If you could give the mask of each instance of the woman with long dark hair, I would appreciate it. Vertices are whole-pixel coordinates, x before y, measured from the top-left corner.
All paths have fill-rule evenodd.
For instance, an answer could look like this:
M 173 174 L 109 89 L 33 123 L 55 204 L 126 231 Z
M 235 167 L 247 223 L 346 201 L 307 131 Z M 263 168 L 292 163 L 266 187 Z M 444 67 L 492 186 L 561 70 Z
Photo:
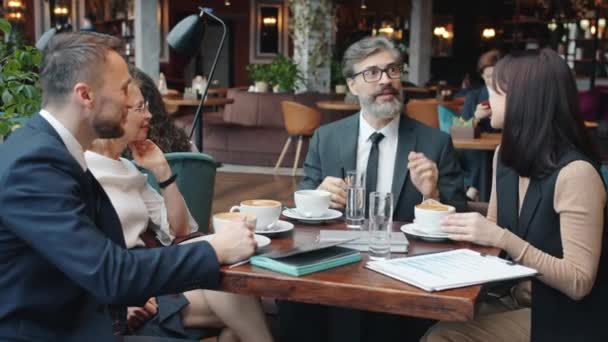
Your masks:
M 495 156 L 494 183 L 487 218 L 475 213 L 454 214 L 442 221 L 442 228 L 452 240 L 465 241 L 501 248 L 514 261 L 538 270 L 540 275 L 531 281 L 531 308 L 526 308 L 516 305 L 494 305 L 492 314 L 480 313 L 474 321 L 462 324 L 441 322 L 429 331 L 423 341 L 608 341 L 608 331 L 603 325 L 605 321 L 604 313 L 608 300 L 606 293 L 608 266 L 606 258 L 606 191 L 596 161 L 595 153 L 578 112 L 577 91 L 572 72 L 564 60 L 552 50 L 545 49 L 538 51 L 527 51 L 505 57 L 496 64 L 490 98 L 492 112 L 491 123 L 494 128 L 503 128 L 502 142 Z M 509 298 L 502 298 L 501 303 L 506 303 Z

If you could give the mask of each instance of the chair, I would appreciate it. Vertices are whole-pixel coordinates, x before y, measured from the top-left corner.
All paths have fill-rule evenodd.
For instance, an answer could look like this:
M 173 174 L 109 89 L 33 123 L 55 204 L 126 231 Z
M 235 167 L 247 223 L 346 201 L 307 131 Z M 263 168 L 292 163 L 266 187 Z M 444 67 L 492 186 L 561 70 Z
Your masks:
M 294 163 L 292 172 L 292 176 L 295 176 L 304 137 L 310 137 L 320 125 L 321 113 L 314 109 L 296 102 L 288 101 L 282 101 L 281 104 L 285 127 L 289 136 L 286 141 L 274 169 L 276 171 L 280 166 L 287 150 L 290 145 L 292 137 L 297 137 L 298 141 Z
M 438 105 L 438 111 L 439 129 L 444 132 L 448 134 L 452 133 L 451 132 L 451 127 L 453 123 L 454 119 L 457 115 L 454 111 L 447 107 L 442 105 Z
M 438 103 L 436 99 L 412 99 L 407 103 L 406 108 L 406 113 L 409 117 L 418 121 L 424 124 L 433 128 L 439 128 Z
M 176 182 L 193 217 L 199 225 L 199 232 L 205 233 L 209 233 L 209 222 L 211 213 L 217 164 L 215 160 L 210 156 L 202 153 L 180 152 L 164 154 L 174 174 L 178 174 Z M 158 190 L 157 180 L 153 176 L 149 174 L 148 180 L 152 187 Z

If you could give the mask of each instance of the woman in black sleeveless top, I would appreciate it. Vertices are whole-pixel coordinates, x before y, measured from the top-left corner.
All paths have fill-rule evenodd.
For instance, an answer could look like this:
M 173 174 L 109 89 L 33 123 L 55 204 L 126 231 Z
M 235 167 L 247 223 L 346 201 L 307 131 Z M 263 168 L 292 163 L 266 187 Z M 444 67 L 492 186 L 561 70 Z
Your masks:
M 572 72 L 564 60 L 552 50 L 544 49 L 539 51 L 527 51 L 505 57 L 495 67 L 490 103 L 493 110 L 492 127 L 503 128 L 503 139 L 495 157 L 494 184 L 487 218 L 475 213 L 455 214 L 443 220 L 442 227 L 451 239 L 498 247 L 509 257 L 524 265 L 537 269 L 541 275 L 531 281 L 531 308 L 507 311 L 486 315 L 478 314 L 475 321 L 466 323 L 440 323 L 430 330 L 423 340 L 428 341 L 520 341 L 608 341 L 608 329 L 601 325 L 606 322 L 604 311 L 608 306 L 608 277 L 606 222 L 606 192 L 592 146 L 578 112 L 577 93 Z

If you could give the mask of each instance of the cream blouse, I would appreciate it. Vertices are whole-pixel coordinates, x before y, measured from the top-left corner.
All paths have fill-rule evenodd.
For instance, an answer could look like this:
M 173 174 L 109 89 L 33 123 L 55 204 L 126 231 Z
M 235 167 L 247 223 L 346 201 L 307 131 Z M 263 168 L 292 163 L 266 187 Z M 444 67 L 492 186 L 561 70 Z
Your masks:
M 167 212 L 163 197 L 147 183 L 147 175 L 140 172 L 129 160 L 122 158 L 117 160 L 86 150 L 85 155 L 86 163 L 107 194 L 121 222 L 127 248 L 145 245 L 139 236 L 150 226 L 154 231 L 159 241 L 164 245 L 169 245 L 174 237 L 169 225 Z M 194 232 L 198 230 L 197 224 L 188 211 L 190 232 Z

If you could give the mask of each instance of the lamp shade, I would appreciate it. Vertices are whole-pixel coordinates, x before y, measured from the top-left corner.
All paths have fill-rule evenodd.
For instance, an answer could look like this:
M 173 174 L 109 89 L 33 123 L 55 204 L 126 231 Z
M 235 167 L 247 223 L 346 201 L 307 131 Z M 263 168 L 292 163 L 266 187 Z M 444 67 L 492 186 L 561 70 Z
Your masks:
M 204 32 L 204 19 L 201 15 L 192 14 L 181 21 L 168 33 L 167 40 L 168 44 L 180 54 L 189 57 L 195 56 L 199 49 Z

